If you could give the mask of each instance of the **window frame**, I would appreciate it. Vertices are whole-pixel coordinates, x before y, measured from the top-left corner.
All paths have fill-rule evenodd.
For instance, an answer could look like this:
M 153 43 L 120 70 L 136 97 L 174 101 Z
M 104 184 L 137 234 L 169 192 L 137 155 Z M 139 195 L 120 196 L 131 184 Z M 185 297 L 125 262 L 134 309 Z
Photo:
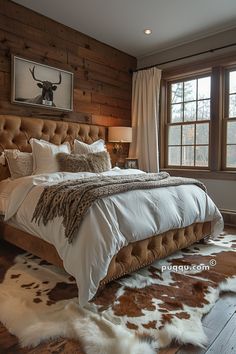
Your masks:
M 167 81 L 167 112 L 165 126 L 165 138 L 166 142 L 165 147 L 165 168 L 176 169 L 181 168 L 179 169 L 198 170 L 209 170 L 210 166 L 211 148 L 210 150 L 211 140 L 211 118 L 207 120 L 184 121 L 175 123 L 171 122 L 171 108 L 172 104 L 171 99 L 171 85 L 175 83 L 181 82 L 182 83 L 195 79 L 195 80 L 211 76 L 211 71 L 209 71 L 204 73 L 196 74 L 189 76 L 185 76 L 181 78 L 170 80 Z M 169 126 L 173 126 L 177 125 L 181 126 L 193 124 L 195 125 L 203 123 L 209 124 L 209 144 L 194 144 L 189 146 L 194 146 L 194 162 L 195 160 L 195 156 L 196 152 L 195 147 L 198 146 L 208 146 L 208 166 L 202 166 L 170 165 L 168 163 L 168 147 L 170 146 L 168 143 L 168 131 Z M 181 136 L 181 161 L 182 159 L 182 147 L 187 145 L 182 145 L 182 133 Z M 188 102 L 197 102 L 203 100 L 194 100 Z M 186 101 L 181 101 L 180 103 L 184 104 Z M 210 113 L 212 109 L 210 105 Z M 210 103 L 211 105 L 211 96 L 210 98 Z M 194 138 L 195 143 L 196 138 Z M 196 129 L 195 134 L 196 136 Z
M 224 96 L 224 100 L 225 104 L 224 103 L 223 118 L 222 122 L 223 126 L 223 134 L 222 141 L 223 145 L 222 162 L 222 169 L 226 171 L 235 171 L 236 173 L 236 167 L 227 167 L 226 160 L 227 162 L 227 123 L 230 122 L 236 122 L 236 116 L 232 118 L 229 118 L 229 95 L 230 97 L 229 88 L 229 75 L 231 71 L 236 71 L 236 65 L 226 67 L 224 71 L 224 93 L 223 91 Z
M 190 177 L 227 180 L 236 180 L 236 168 L 226 168 L 226 116 L 225 112 L 226 108 L 226 92 L 225 94 L 227 72 L 236 68 L 236 51 L 228 55 L 225 54 L 218 57 L 203 60 L 180 66 L 168 68 L 162 71 L 161 89 L 160 94 L 161 99 L 160 104 L 159 148 L 160 154 L 160 168 L 171 173 L 173 175 L 180 175 Z M 168 106 L 168 83 L 176 81 L 190 80 L 191 78 L 210 75 L 211 73 L 211 113 L 209 139 L 209 168 L 194 166 L 167 166 L 168 144 L 167 114 Z

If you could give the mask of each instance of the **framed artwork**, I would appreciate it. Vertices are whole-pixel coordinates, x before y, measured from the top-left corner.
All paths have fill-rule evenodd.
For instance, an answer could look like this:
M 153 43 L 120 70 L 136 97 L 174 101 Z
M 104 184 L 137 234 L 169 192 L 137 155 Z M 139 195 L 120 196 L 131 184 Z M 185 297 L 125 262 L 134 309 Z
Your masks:
M 12 80 L 11 99 L 12 103 L 16 103 L 47 108 L 50 109 L 54 109 L 66 111 L 73 111 L 73 73 L 46 65 L 42 64 L 15 56 L 12 56 Z
M 129 168 L 138 169 L 138 159 L 136 158 L 126 158 L 125 163 L 125 168 Z

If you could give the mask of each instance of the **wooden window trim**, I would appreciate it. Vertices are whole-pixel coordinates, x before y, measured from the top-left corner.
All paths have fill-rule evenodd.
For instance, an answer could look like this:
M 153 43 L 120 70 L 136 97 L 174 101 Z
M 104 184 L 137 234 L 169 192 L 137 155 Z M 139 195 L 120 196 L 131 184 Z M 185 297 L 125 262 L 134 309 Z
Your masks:
M 236 50 L 235 50 L 228 54 L 223 54 L 216 56 L 213 58 L 207 58 L 197 61 L 185 64 L 179 65 L 174 67 L 163 69 L 162 76 L 163 80 L 176 80 L 181 77 L 189 77 L 193 76 L 197 74 L 203 74 L 211 71 L 211 68 L 219 66 L 229 68 L 236 66 Z
M 205 120 L 184 121 L 184 115 L 183 117 L 183 121 L 175 122 L 171 122 L 171 109 L 172 105 L 171 100 L 171 85 L 174 83 L 183 82 L 183 83 L 193 79 L 197 81 L 202 78 L 207 77 L 211 77 L 211 72 L 205 70 L 204 73 L 196 74 L 189 76 L 184 76 L 184 78 L 176 80 L 168 80 L 166 83 L 166 111 L 164 127 L 165 131 L 164 133 L 165 137 L 165 155 L 162 167 L 168 168 L 181 169 L 208 170 L 210 167 L 210 159 L 211 153 L 210 149 L 211 133 L 211 119 Z M 199 124 L 203 124 L 205 123 L 209 124 L 209 144 L 196 144 L 196 128 L 195 131 L 194 143 L 189 145 L 183 144 L 182 137 L 182 132 L 181 135 L 181 143 L 179 146 L 181 149 L 181 165 L 172 165 L 168 164 L 168 147 L 172 145 L 166 143 L 168 140 L 168 127 L 173 126 L 181 126 L 181 133 L 182 131 L 182 127 L 186 125 L 195 125 L 195 128 Z M 194 163 L 195 165 L 196 151 L 196 146 L 208 146 L 208 165 L 206 166 L 189 165 L 189 166 L 182 165 L 182 146 L 194 146 Z M 183 96 L 183 101 L 177 102 L 184 105 L 184 103 L 195 102 L 196 104 L 196 108 L 197 110 L 197 105 L 199 101 L 209 100 L 209 98 L 207 99 L 198 99 L 197 96 L 195 100 L 185 101 Z M 210 101 L 211 101 L 211 97 L 210 97 Z
M 226 166 L 226 162 L 227 142 L 227 123 L 229 122 L 236 121 L 236 117 L 230 118 L 229 117 L 229 73 L 236 70 L 236 66 L 234 64 L 233 66 L 227 67 L 224 72 L 224 99 L 223 120 L 223 128 L 222 126 L 223 132 L 222 139 L 223 143 L 223 147 L 224 151 L 223 152 L 222 165 L 222 169 L 225 171 L 235 171 L 236 173 L 236 166 L 235 168 L 231 167 L 230 168 Z
M 221 163 L 222 131 L 223 106 L 222 93 L 221 95 L 222 89 L 222 79 L 223 81 L 222 75 L 223 71 L 222 67 L 212 67 L 211 96 L 211 119 L 210 128 L 211 132 L 210 137 L 210 171 L 221 171 Z
M 236 173 L 233 171 L 215 171 L 205 170 L 186 168 L 179 168 L 181 169 L 169 167 L 171 168 L 161 168 L 161 171 L 165 171 L 169 173 L 173 176 L 180 176 L 192 178 L 207 179 L 230 180 L 232 180 L 236 181 Z

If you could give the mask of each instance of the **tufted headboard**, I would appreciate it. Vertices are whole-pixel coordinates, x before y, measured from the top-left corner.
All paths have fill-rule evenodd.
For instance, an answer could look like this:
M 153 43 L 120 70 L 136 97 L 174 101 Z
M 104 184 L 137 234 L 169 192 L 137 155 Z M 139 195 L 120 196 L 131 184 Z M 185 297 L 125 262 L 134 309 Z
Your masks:
M 8 115 L 0 115 L 0 153 L 5 149 L 19 149 L 20 151 L 29 152 L 31 151 L 31 146 L 29 143 L 30 138 L 42 139 L 58 145 L 66 141 L 68 141 L 72 145 L 75 138 L 87 143 L 91 143 L 101 138 L 105 140 L 106 136 L 106 128 L 101 126 L 90 125 L 77 123 L 33 118 Z M 0 180 L 8 177 L 9 175 L 8 167 L 0 165 Z

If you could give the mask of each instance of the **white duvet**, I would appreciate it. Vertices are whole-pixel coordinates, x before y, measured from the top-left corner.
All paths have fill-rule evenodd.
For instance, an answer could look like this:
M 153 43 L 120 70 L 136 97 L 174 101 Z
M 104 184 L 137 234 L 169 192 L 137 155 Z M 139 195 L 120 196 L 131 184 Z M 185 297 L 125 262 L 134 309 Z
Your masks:
M 54 245 L 63 261 L 66 271 L 75 277 L 79 288 L 79 302 L 82 306 L 95 295 L 100 282 L 106 275 L 111 258 L 123 247 L 132 242 L 143 239 L 170 229 L 184 227 L 196 222 L 211 221 L 212 236 L 219 234 L 223 228 L 223 223 L 221 215 L 215 204 L 203 190 L 194 185 L 187 185 L 147 190 L 137 190 L 119 194 L 99 200 L 92 205 L 84 217 L 77 235 L 70 245 L 64 235 L 64 229 L 61 218 L 56 218 L 45 226 L 31 221 L 36 204 L 45 185 L 52 184 L 65 180 L 82 178 L 95 175 L 91 173 L 53 173 L 42 175 L 24 177 L 13 181 L 9 180 L 8 191 L 10 186 L 11 192 L 9 196 L 5 214 L 5 221 L 14 226 L 43 239 Z M 110 171 L 101 174 L 105 175 L 132 174 L 145 173 L 139 170 L 122 170 L 115 168 Z

